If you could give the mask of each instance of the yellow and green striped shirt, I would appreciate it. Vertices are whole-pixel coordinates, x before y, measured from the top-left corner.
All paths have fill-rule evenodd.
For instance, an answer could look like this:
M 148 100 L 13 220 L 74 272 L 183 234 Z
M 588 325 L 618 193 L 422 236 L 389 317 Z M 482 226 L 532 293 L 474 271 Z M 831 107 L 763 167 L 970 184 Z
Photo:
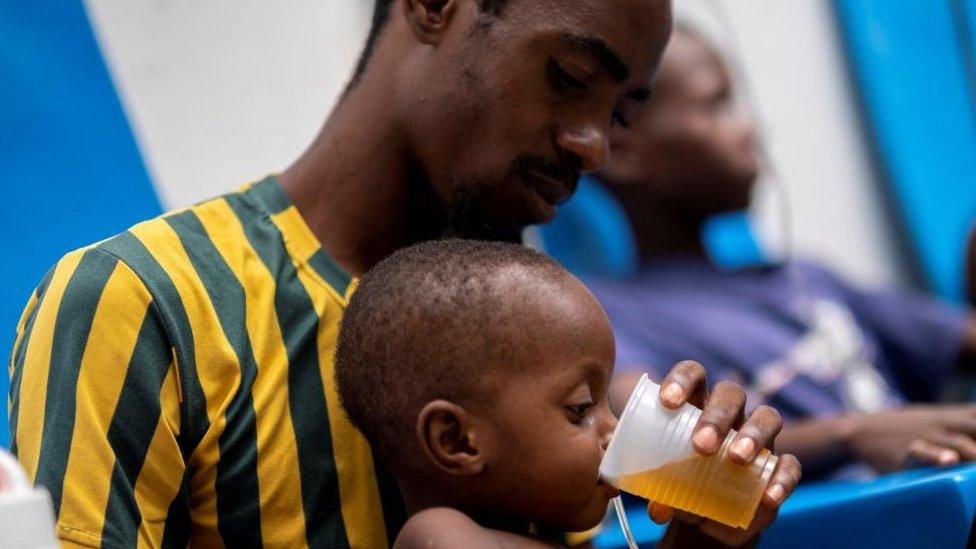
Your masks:
M 19 325 L 10 364 L 12 448 L 33 480 L 50 490 L 57 515 L 57 531 L 65 546 L 144 547 L 226 546 L 233 547 L 387 547 L 405 518 L 402 501 L 391 478 L 375 466 L 369 445 L 348 421 L 340 404 L 332 370 L 339 322 L 354 282 L 326 253 L 273 177 L 223 197 L 137 225 L 121 235 L 68 254 L 49 272 L 30 299 Z

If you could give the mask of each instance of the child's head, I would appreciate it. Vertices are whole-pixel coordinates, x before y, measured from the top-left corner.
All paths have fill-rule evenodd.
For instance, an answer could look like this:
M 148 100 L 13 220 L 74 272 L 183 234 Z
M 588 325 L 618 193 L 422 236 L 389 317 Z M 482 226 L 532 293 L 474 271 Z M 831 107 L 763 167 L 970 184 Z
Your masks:
M 605 313 L 583 284 L 546 256 L 515 244 L 451 240 L 422 243 L 395 253 L 365 274 L 343 317 L 336 358 L 336 375 L 343 404 L 353 422 L 365 435 L 384 464 L 392 471 L 413 510 L 434 506 L 448 506 L 495 520 L 527 521 L 566 531 L 587 529 L 599 522 L 614 491 L 599 481 L 598 468 L 616 421 L 608 408 L 607 391 L 614 361 L 614 339 Z
M 625 202 L 639 202 L 649 199 L 672 212 L 698 217 L 744 209 L 749 205 L 752 187 L 758 176 L 759 166 L 752 115 L 737 102 L 730 69 L 722 54 L 712 43 L 690 27 L 678 25 L 662 60 L 661 67 L 654 84 L 652 97 L 631 122 L 628 129 L 617 128 L 611 135 L 613 152 L 609 166 L 600 176 Z

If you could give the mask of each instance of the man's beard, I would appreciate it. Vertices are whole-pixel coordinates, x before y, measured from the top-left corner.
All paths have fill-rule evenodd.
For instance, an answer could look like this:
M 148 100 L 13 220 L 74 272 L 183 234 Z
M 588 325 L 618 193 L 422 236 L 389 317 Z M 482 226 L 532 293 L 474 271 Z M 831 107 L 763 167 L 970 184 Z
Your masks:
M 448 187 L 452 191 L 446 199 L 438 200 L 429 181 L 423 179 L 419 195 L 433 201 L 432 208 L 428 208 L 429 215 L 422 222 L 426 239 L 453 238 L 521 243 L 524 227 L 513 222 L 493 219 L 482 206 L 488 202 L 484 195 L 499 185 L 525 185 L 534 171 L 565 183 L 570 190 L 575 190 L 580 174 L 577 166 L 555 162 L 540 156 L 524 154 L 519 156 L 511 163 L 505 178 L 500 180 L 484 176 L 471 176 L 455 179 Z
M 469 185 L 455 187 L 456 191 L 441 238 L 459 238 L 488 241 L 500 241 L 516 243 L 522 243 L 522 227 L 501 227 L 489 221 L 479 205 L 479 198 L 485 187 L 469 183 Z
M 533 171 L 544 174 L 566 183 L 567 187 L 574 191 L 580 176 L 577 166 L 569 166 L 538 156 L 522 154 L 511 163 L 506 179 L 502 181 L 492 181 L 488 178 L 469 177 L 464 181 L 452 185 L 454 191 L 443 237 L 449 237 L 521 243 L 524 227 L 513 225 L 504 226 L 497 222 L 492 222 L 479 205 L 483 203 L 480 196 L 492 185 L 524 185 Z
M 501 227 L 491 222 L 480 205 L 486 186 L 491 184 L 487 178 L 468 177 L 463 182 L 455 181 L 450 186 L 452 193 L 445 199 L 439 199 L 426 178 L 415 178 L 409 200 L 413 203 L 407 210 L 413 214 L 408 223 L 411 242 L 417 242 L 450 238 L 458 238 L 487 241 L 522 242 L 522 227 Z

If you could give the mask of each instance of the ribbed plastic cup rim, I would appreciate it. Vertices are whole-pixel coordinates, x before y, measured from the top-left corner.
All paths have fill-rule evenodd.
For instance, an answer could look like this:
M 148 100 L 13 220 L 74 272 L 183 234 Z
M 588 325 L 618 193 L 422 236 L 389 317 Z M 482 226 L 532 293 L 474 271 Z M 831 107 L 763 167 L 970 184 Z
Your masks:
M 608 456 L 614 455 L 614 448 L 619 445 L 618 441 L 622 436 L 622 431 L 621 427 L 629 424 L 628 420 L 634 413 L 639 403 L 648 389 L 653 383 L 649 378 L 648 374 L 644 373 L 639 380 L 628 401 L 619 419 L 604 456 L 603 461 L 605 463 Z M 605 480 L 611 480 L 604 475 L 603 464 L 601 464 L 600 472 L 601 476 Z

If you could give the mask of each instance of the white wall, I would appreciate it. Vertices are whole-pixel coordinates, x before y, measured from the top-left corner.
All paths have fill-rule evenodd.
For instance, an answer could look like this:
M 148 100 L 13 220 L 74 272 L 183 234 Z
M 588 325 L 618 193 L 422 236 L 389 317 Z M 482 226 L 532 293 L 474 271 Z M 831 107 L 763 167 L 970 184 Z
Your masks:
M 739 43 L 742 69 L 751 83 L 771 156 L 779 172 L 778 182 L 785 190 L 790 204 L 795 250 L 800 255 L 821 260 L 861 283 L 906 283 L 909 277 L 892 235 L 892 222 L 888 219 L 880 182 L 876 178 L 858 108 L 831 2 L 820 0 L 710 0 L 724 6 L 734 30 L 731 36 L 713 9 L 708 9 L 709 0 L 675 0 L 681 13 L 702 24 L 707 33 L 726 45 Z M 754 213 L 763 240 L 778 250 L 784 241 L 780 215 L 783 210 L 769 181 L 760 190 Z
M 365 0 L 86 0 L 86 6 L 125 108 L 162 199 L 167 206 L 182 206 L 214 195 L 287 166 L 313 138 L 349 77 L 367 31 L 373 3 Z
M 372 2 L 363 0 L 85 0 L 134 129 L 165 204 L 175 206 L 197 201 L 286 166 L 313 137 L 350 73 L 367 30 Z M 814 255 L 862 282 L 904 281 L 871 169 L 830 8 L 825 0 L 724 0 L 743 44 L 744 63 L 755 84 L 761 110 L 771 137 L 771 151 L 778 163 L 793 206 L 797 247 L 803 255 Z M 775 242 L 774 209 L 763 199 L 757 213 L 767 238 Z

